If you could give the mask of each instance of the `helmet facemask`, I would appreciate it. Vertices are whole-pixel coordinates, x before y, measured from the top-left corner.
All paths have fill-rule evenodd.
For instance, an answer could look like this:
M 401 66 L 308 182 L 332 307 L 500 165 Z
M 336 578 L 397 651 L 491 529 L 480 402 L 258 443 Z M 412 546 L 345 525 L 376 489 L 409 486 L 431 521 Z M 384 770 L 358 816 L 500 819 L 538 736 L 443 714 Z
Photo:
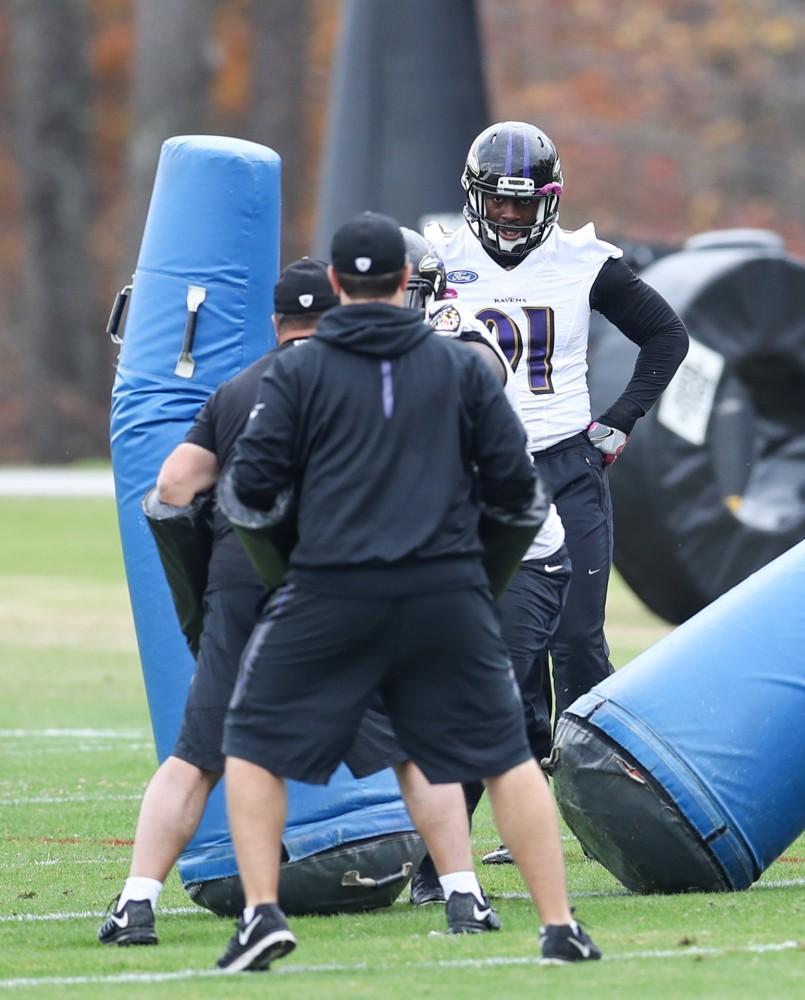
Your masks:
M 467 191 L 464 215 L 475 236 L 488 248 L 499 254 L 509 254 L 515 257 L 523 257 L 546 240 L 558 218 L 559 202 L 562 186 L 553 182 L 527 195 L 519 188 L 521 194 L 507 193 L 513 189 L 510 181 L 520 182 L 521 178 L 508 178 L 500 177 L 496 189 L 489 191 L 487 186 L 477 182 L 470 185 Z M 536 218 L 532 225 L 518 226 L 511 223 L 495 223 L 488 218 L 486 212 L 486 198 L 495 196 L 528 198 L 537 202 Z M 518 231 L 518 238 L 512 240 L 502 236 L 501 231 Z
M 407 285 L 405 294 L 404 307 L 414 309 L 424 312 L 432 300 L 436 298 L 434 291 L 433 283 L 426 278 L 412 273 Z
M 401 227 L 406 247 L 407 262 L 411 265 L 412 271 L 406 287 L 404 305 L 409 308 L 425 311 L 431 302 L 442 298 L 446 289 L 446 273 L 443 261 L 434 247 L 426 239 L 416 232 L 405 227 Z
M 476 138 L 469 151 L 461 182 L 466 194 L 464 215 L 472 232 L 486 248 L 494 253 L 519 259 L 544 242 L 558 220 L 559 202 L 563 184 L 561 168 L 557 151 L 550 139 L 536 127 L 522 122 L 502 122 L 489 127 Z M 535 221 L 527 226 L 492 221 L 487 214 L 487 201 L 489 197 L 532 200 L 537 202 Z M 511 239 L 500 234 L 508 230 L 518 233 L 517 238 Z

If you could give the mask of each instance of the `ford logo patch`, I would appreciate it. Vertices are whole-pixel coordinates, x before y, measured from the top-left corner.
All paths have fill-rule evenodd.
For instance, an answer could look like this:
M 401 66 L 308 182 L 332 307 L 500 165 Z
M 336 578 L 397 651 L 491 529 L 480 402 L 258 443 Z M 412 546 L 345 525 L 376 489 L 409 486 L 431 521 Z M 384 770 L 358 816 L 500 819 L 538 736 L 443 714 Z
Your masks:
M 447 273 L 447 280 L 452 283 L 457 284 L 470 283 L 476 281 L 479 276 L 476 272 L 469 270 L 454 270 Z

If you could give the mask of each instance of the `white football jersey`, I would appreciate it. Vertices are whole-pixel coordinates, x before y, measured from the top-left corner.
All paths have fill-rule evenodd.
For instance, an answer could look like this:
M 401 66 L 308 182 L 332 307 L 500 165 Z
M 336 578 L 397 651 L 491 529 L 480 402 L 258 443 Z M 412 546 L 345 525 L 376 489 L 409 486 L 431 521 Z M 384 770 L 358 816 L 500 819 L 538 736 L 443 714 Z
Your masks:
M 530 450 L 539 452 L 587 428 L 591 419 L 587 374 L 587 354 L 590 316 L 589 293 L 605 260 L 622 256 L 621 249 L 597 238 L 592 222 L 573 232 L 554 226 L 546 241 L 527 255 L 515 268 L 508 270 L 498 265 L 487 253 L 466 223 L 451 234 L 435 222 L 425 227 L 425 235 L 444 259 L 448 283 L 462 305 L 469 308 L 494 334 L 514 373 L 522 418 L 527 431 Z
M 426 308 L 425 321 L 440 335 L 457 338 L 461 333 L 470 331 L 482 335 L 500 360 L 506 372 L 506 380 L 504 386 L 504 392 L 512 408 L 522 423 L 518 391 L 513 371 L 490 329 L 474 316 L 469 307 L 454 299 L 431 300 Z
M 439 335 L 456 337 L 468 329 L 481 333 L 500 359 L 506 371 L 506 380 L 504 392 L 513 410 L 522 423 L 522 416 L 514 372 L 492 333 L 457 299 L 430 301 L 426 311 L 426 321 Z M 564 542 L 565 534 L 563 524 L 554 504 L 551 504 L 545 520 L 526 553 L 523 561 L 546 560 L 556 552 Z

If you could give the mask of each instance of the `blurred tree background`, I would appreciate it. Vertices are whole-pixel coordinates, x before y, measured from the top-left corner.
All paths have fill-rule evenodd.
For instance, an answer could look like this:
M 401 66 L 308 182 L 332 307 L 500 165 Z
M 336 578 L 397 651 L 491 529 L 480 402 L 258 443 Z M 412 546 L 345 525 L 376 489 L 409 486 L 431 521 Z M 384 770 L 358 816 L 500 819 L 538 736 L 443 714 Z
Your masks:
M 108 406 L 115 351 L 103 333 L 111 302 L 134 268 L 161 142 L 172 134 L 230 134 L 269 145 L 283 158 L 283 263 L 309 250 L 315 226 L 332 66 L 342 20 L 343 0 L 0 0 L 0 393 L 0 461 L 69 461 L 108 454 Z M 542 126 L 560 148 L 566 183 L 561 223 L 571 229 L 593 218 L 602 236 L 676 246 L 693 233 L 713 228 L 756 226 L 780 232 L 792 253 L 805 256 L 805 10 L 800 0 L 595 0 L 477 0 L 491 119 L 523 119 Z M 439 140 L 438 130 L 424 128 L 422 156 Z M 456 203 L 444 210 L 461 210 L 456 163 Z

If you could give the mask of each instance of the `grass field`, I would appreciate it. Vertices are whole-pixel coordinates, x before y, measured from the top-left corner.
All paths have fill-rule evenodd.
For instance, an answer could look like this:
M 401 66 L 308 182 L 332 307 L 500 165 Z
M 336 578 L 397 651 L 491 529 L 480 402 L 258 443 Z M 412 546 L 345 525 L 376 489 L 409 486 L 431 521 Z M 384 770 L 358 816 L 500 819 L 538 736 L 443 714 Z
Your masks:
M 111 500 L 28 500 L 0 498 L 0 674 L 0 997 L 247 997 L 267 994 L 279 998 L 490 998 L 538 996 L 548 1000 L 662 998 L 805 998 L 805 838 L 800 838 L 752 890 L 741 894 L 640 897 L 626 894 L 606 871 L 584 858 L 577 843 L 566 833 L 565 845 L 571 891 L 579 914 L 607 955 L 603 963 L 557 969 L 537 966 L 536 922 L 516 870 L 482 869 L 482 878 L 505 923 L 501 934 L 462 938 L 429 935 L 444 924 L 440 910 L 414 910 L 402 901 L 387 910 L 361 916 L 293 919 L 300 947 L 268 975 L 222 977 L 211 971 L 232 926 L 192 906 L 174 875 L 163 893 L 158 949 L 101 948 L 94 939 L 103 909 L 123 884 L 139 797 L 155 763 Z M 609 608 L 609 637 L 619 666 L 663 635 L 668 628 L 647 613 L 616 578 Z M 473 832 L 478 857 L 498 842 L 485 809 Z

